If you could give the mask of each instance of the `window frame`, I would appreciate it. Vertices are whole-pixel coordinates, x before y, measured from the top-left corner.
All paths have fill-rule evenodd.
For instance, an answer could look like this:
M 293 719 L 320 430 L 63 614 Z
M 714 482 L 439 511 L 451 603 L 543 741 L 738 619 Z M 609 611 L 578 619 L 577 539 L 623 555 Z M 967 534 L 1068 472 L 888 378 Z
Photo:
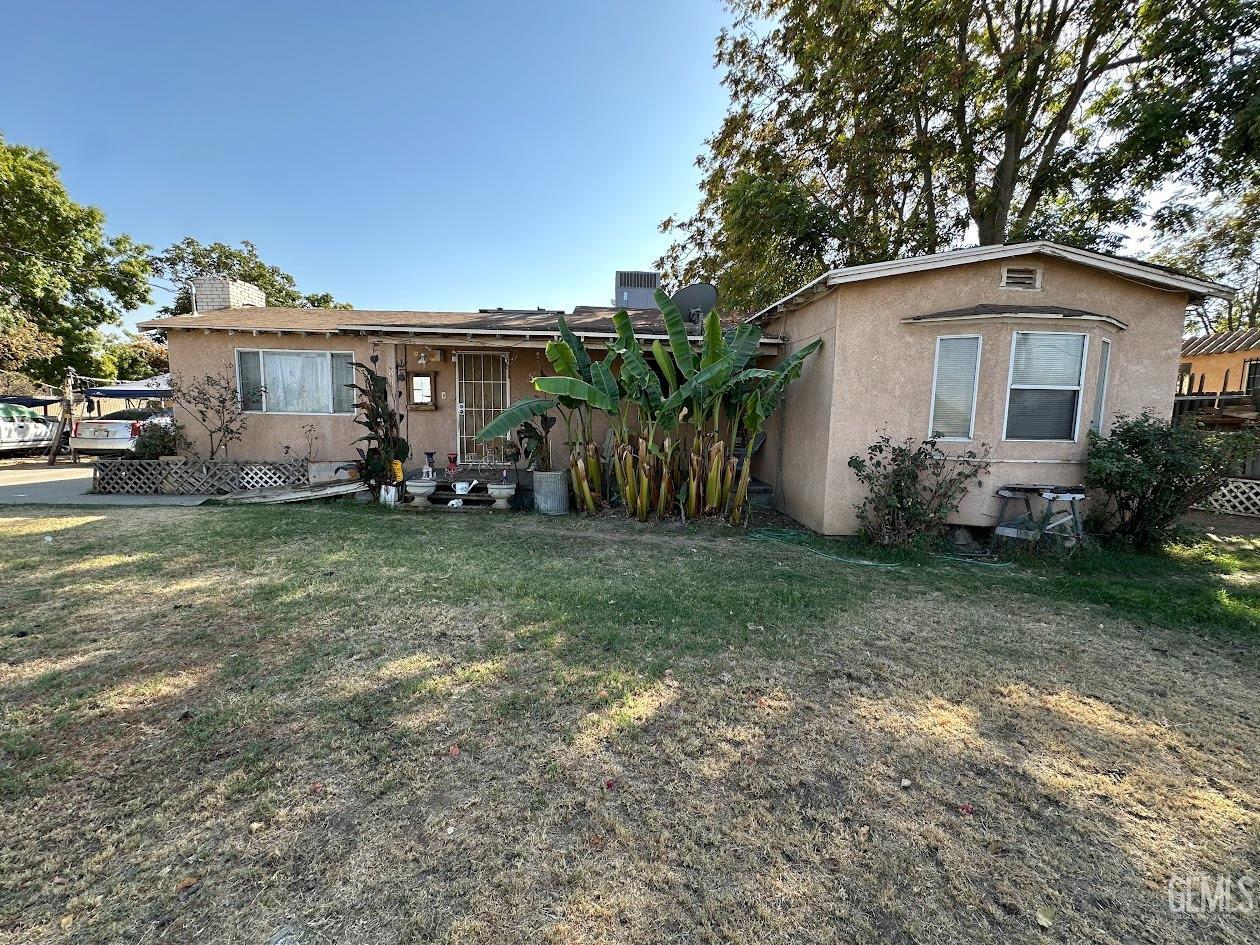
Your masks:
M 301 349 L 235 348 L 234 352 L 234 363 L 238 401 L 242 401 L 240 357 L 241 353 L 257 353 L 259 357 L 259 370 L 261 385 L 260 397 L 262 405 L 262 410 L 242 410 L 248 414 L 282 416 L 314 416 L 327 417 L 352 416 L 357 412 L 353 407 L 347 411 L 334 411 L 334 391 L 332 361 L 333 355 L 344 355 L 355 361 L 354 351 L 343 350 Z M 328 373 L 327 398 L 328 410 L 323 412 L 268 410 L 267 403 L 265 364 L 264 355 L 268 353 L 305 355 L 322 354 L 325 358 Z
M 1002 442 L 1010 442 L 1076 444 L 1080 438 L 1080 420 L 1083 403 L 1083 391 L 1087 370 L 1089 351 L 1089 336 L 1087 332 L 1074 332 L 1031 330 L 1014 330 L 1011 337 L 1006 398 L 1002 429 Z M 1014 385 L 1013 374 L 1017 343 L 1017 336 L 1022 335 L 1074 335 L 1084 339 L 1078 376 L 1078 384 L 1074 385 Z M 1077 392 L 1073 421 L 1072 437 L 1068 439 L 1030 439 L 1009 436 L 1009 413 L 1011 394 L 1013 389 L 1040 390 L 1073 390 Z
M 966 333 L 937 336 L 934 350 L 933 375 L 929 407 L 928 437 L 939 442 L 969 442 L 974 441 L 976 412 L 981 373 L 983 346 L 983 335 L 978 333 Z M 939 374 L 939 361 L 941 341 L 952 339 L 972 339 L 977 340 L 973 394 L 969 420 L 968 433 L 967 437 L 934 437 L 936 396 Z
M 1251 393 L 1256 389 L 1260 389 L 1260 358 L 1249 358 L 1244 360 L 1241 392 L 1245 394 Z
M 1112 345 L 1110 339 L 1100 339 L 1099 348 L 1099 362 L 1098 375 L 1096 381 L 1096 397 L 1090 423 L 1090 429 L 1101 434 L 1106 421 L 1105 408 L 1109 385 L 1111 366 Z
M 436 381 L 437 371 L 411 371 L 407 377 L 407 388 L 408 408 L 412 410 L 437 410 L 437 385 Z M 414 400 L 414 382 L 417 377 L 428 377 L 430 387 L 430 400 L 426 403 L 419 403 Z

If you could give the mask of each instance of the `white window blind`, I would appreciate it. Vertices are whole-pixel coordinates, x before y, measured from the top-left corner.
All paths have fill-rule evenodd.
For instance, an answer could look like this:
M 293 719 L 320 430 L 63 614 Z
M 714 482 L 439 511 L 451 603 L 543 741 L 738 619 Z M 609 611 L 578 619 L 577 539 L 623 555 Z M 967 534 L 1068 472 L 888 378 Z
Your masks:
M 1006 440 L 1075 440 L 1086 345 L 1085 334 L 1057 332 L 1016 332 L 1014 336 L 1007 409 Z
M 980 336 L 938 337 L 933 387 L 933 397 L 929 433 L 932 437 L 948 439 L 971 439 L 973 432 L 975 402 L 981 341 Z
M 1109 377 L 1109 362 L 1111 343 L 1103 339 L 1100 349 L 1096 394 L 1091 422 L 1091 429 L 1096 432 L 1101 432 L 1103 422 L 1106 396 Z

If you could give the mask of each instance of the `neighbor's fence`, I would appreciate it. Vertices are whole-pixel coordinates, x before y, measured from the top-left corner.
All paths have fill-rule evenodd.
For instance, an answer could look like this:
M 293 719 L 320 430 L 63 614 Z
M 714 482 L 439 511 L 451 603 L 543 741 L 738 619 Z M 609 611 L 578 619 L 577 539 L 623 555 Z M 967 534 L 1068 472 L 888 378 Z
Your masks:
M 219 495 L 244 490 L 288 486 L 306 486 L 309 478 L 307 460 L 280 462 L 242 462 L 185 460 L 181 462 L 158 460 L 114 459 L 96 461 L 93 473 L 93 493 L 141 495 L 165 494 L 188 495 Z

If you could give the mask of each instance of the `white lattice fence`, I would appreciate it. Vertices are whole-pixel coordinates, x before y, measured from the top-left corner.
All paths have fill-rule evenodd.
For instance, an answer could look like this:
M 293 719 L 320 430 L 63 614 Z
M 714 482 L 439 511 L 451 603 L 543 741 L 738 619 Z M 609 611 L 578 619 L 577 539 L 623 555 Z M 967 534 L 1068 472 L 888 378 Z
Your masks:
M 245 490 L 287 486 L 302 486 L 308 484 L 308 466 L 306 461 L 282 462 L 205 462 L 192 460 L 176 463 L 154 460 L 118 459 L 114 460 L 99 460 L 94 464 L 93 491 L 98 493 L 140 495 L 163 494 L 198 495 L 218 495 Z
M 1260 479 L 1226 479 L 1223 486 L 1212 496 L 1200 504 L 1199 508 L 1217 512 L 1260 517 Z

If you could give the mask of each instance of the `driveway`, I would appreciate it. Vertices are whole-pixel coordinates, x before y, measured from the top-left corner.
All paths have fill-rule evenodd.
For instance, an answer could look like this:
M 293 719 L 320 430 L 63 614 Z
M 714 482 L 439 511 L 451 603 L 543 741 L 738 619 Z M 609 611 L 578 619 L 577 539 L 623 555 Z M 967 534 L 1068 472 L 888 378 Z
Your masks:
M 0 465 L 0 505 L 36 504 L 45 505 L 135 505 L 195 506 L 205 501 L 205 496 L 156 495 L 152 496 L 98 495 L 89 493 L 92 483 L 92 465 L 88 463 L 73 464 L 63 461 L 52 467 L 47 466 L 44 459 L 5 460 Z

